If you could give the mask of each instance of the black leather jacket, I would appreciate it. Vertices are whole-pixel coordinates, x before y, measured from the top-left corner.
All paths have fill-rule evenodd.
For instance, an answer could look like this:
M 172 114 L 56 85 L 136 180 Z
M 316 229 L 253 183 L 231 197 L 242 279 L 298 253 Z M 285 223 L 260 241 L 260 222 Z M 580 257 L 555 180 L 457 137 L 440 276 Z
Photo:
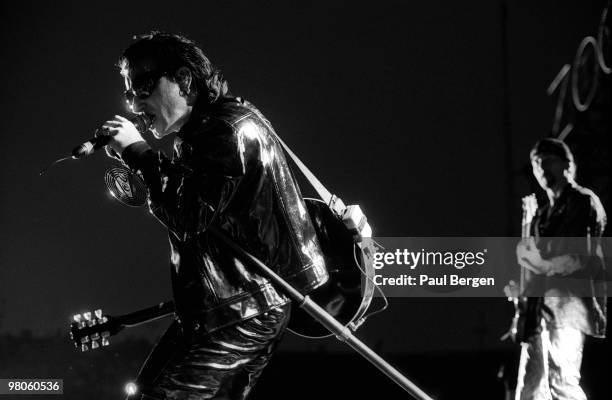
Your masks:
M 173 160 L 169 160 L 161 153 L 156 153 L 144 142 L 135 143 L 125 149 L 122 155 L 124 162 L 144 179 L 149 192 L 149 205 L 152 212 L 168 229 L 171 247 L 172 286 L 179 319 L 210 331 L 238 322 L 289 302 L 287 298 L 273 287 L 269 281 L 256 273 L 206 230 L 211 223 L 220 228 L 236 242 L 282 276 L 297 289 L 305 293 L 325 283 L 328 275 L 317 239 L 298 186 L 289 168 L 283 151 L 269 123 L 253 105 L 239 98 L 224 98 L 203 109 L 194 108 L 192 114 L 175 139 Z

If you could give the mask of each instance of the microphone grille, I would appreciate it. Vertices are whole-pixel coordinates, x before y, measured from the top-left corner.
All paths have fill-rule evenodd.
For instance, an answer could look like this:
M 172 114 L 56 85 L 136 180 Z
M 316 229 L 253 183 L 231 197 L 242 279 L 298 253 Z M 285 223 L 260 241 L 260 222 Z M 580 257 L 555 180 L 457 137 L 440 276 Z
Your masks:
M 144 114 L 139 114 L 132 117 L 130 120 L 141 134 L 145 133 L 150 127 L 152 123 L 152 119 L 150 117 L 143 113 Z

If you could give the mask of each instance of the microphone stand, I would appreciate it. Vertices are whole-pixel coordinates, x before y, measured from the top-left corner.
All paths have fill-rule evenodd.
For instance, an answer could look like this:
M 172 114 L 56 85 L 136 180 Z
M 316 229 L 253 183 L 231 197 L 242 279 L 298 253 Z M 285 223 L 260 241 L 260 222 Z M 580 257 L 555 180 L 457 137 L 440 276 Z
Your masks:
M 418 400 L 434 400 L 407 378 L 352 334 L 351 330 L 343 325 L 330 315 L 322 308 L 306 295 L 303 295 L 258 259 L 247 252 L 243 249 L 216 227 L 209 225 L 207 230 L 224 243 L 239 255 L 250 262 L 264 276 L 274 283 L 280 290 L 332 333 L 339 340 L 344 342 L 355 350 L 406 391 L 414 398 Z

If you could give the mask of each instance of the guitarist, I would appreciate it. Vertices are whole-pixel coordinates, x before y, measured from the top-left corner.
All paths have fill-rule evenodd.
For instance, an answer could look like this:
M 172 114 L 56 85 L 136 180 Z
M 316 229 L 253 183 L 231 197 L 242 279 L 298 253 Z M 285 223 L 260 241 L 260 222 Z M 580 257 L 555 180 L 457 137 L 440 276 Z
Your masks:
M 576 167 L 573 156 L 568 146 L 560 140 L 548 138 L 538 141 L 531 151 L 530 156 L 534 176 L 548 197 L 548 204 L 538 210 L 532 226 L 532 239 L 522 241 L 516 248 L 518 263 L 538 278 L 544 300 L 544 308 L 551 313 L 540 313 L 541 325 L 522 345 L 515 400 L 587 399 L 580 385 L 580 371 L 585 335 L 604 338 L 606 326 L 606 300 L 603 256 L 600 240 L 606 221 L 605 212 L 598 197 L 590 190 L 579 186 L 574 180 Z
M 98 135 L 111 136 L 109 155 L 117 157 L 142 178 L 147 186 L 150 210 L 168 230 L 171 250 L 171 277 L 177 317 L 148 358 L 136 382 L 138 391 L 129 398 L 148 399 L 243 399 L 247 397 L 275 349 L 286 326 L 290 315 L 290 301 L 265 278 L 252 271 L 214 236 L 206 230 L 213 225 L 304 293 L 324 284 L 328 275 L 314 228 L 295 180 L 269 123 L 252 104 L 229 95 L 227 82 L 193 41 L 175 34 L 153 32 L 141 37 L 124 51 L 119 63 L 126 87 L 126 99 L 134 113 L 144 113 L 153 121 L 151 131 L 157 140 L 176 131 L 173 160 L 151 150 L 130 120 L 119 116 L 106 122 Z

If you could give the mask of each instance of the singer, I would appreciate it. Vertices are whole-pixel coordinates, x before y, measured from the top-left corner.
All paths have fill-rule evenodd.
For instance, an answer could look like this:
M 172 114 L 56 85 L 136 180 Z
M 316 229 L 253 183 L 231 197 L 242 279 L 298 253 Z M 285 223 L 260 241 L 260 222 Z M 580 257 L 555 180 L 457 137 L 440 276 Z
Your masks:
M 144 115 L 151 123 L 151 132 L 158 139 L 175 132 L 173 159 L 154 153 L 131 121 L 119 116 L 105 122 L 98 134 L 109 137 L 108 147 L 134 172 L 142 177 L 147 187 L 150 210 L 167 229 L 170 241 L 172 288 L 178 316 L 150 354 L 137 378 L 138 393 L 127 398 L 150 399 L 246 399 L 277 346 L 289 319 L 291 306 L 289 300 L 272 286 L 270 282 L 244 265 L 231 251 L 206 231 L 213 224 L 245 249 L 272 268 L 300 291 L 307 292 L 323 284 L 328 277 L 320 248 L 299 189 L 270 124 L 251 103 L 229 94 L 227 82 L 193 41 L 175 34 L 153 32 L 139 37 L 125 50 L 119 61 L 119 68 L 125 82 L 125 96 L 133 112 Z

